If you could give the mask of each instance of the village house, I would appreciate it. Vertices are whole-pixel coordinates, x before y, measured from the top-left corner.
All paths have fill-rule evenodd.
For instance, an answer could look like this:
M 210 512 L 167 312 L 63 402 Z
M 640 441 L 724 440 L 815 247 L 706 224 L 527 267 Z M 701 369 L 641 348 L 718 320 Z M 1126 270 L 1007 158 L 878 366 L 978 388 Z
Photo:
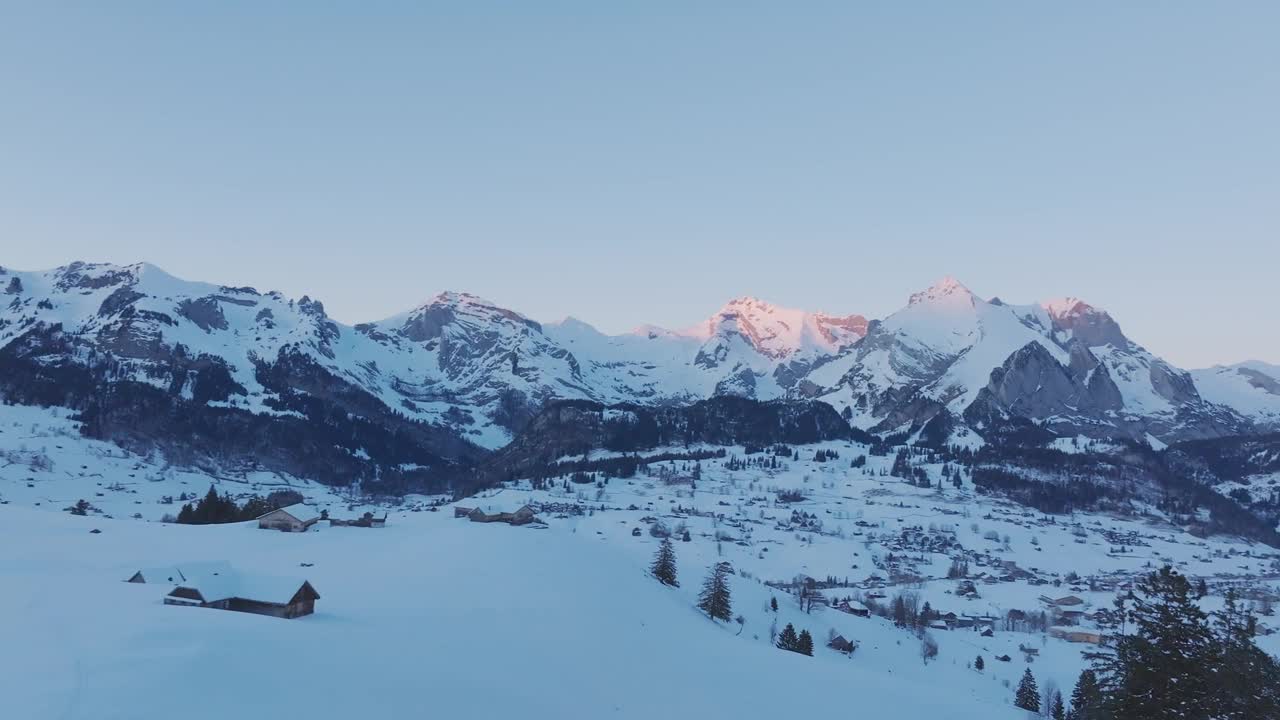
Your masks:
M 537 521 L 536 513 L 530 505 L 523 505 L 513 511 L 509 512 L 494 508 L 473 508 L 466 516 L 472 522 L 489 523 L 498 522 L 505 523 L 515 526 L 525 525 Z
M 321 515 L 303 502 L 291 505 L 273 510 L 257 518 L 259 529 L 271 529 L 292 532 L 304 532 L 321 519 Z
M 1068 641 L 1074 643 L 1103 644 L 1104 637 L 1100 631 L 1071 627 L 1051 627 L 1047 630 L 1050 636 Z
M 854 642 L 848 640 L 841 635 L 837 635 L 828 642 L 828 647 L 840 652 L 848 654 L 854 652 L 857 646 Z
M 1070 595 L 1054 599 L 1044 596 L 1040 596 L 1040 601 L 1048 605 L 1056 607 L 1070 607 L 1084 604 L 1084 600 L 1077 596 Z
M 861 602 L 854 600 L 844 600 L 837 605 L 836 609 L 842 612 L 860 617 L 869 617 L 870 613 L 869 609 Z
M 308 581 L 268 576 L 248 575 L 231 571 L 210 574 L 182 582 L 165 597 L 164 604 L 211 608 L 266 615 L 290 619 L 313 614 L 315 601 L 320 597 Z
M 1081 610 L 1061 610 L 1056 613 L 1056 620 L 1062 624 L 1067 625 L 1078 625 L 1085 616 L 1085 612 Z

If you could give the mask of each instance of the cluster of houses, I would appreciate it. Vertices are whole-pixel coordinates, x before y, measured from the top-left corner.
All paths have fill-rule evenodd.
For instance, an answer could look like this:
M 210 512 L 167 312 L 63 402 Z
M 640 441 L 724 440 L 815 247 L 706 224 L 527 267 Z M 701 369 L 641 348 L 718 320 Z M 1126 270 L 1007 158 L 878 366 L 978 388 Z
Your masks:
M 303 502 L 272 510 L 257 518 L 258 528 L 291 532 L 305 532 L 320 521 L 327 521 L 332 527 L 341 526 L 376 528 L 385 527 L 387 518 L 386 512 L 380 518 L 367 511 L 359 518 L 351 520 L 343 520 L 329 517 L 328 511 L 318 511 Z
M 1107 637 L 1099 630 L 1079 627 L 1081 621 L 1090 618 L 1086 611 L 1087 604 L 1081 597 L 1070 595 L 1055 598 L 1041 595 L 1039 599 L 1052 614 L 1053 626 L 1048 628 L 1049 636 L 1076 643 L 1102 644 Z
M 201 562 L 138 570 L 125 581 L 132 583 L 156 584 L 173 586 L 163 601 L 167 605 L 210 608 L 258 614 L 290 619 L 311 615 L 320 596 L 307 580 L 245 573 L 234 570 L 227 562 Z
M 515 526 L 527 525 L 538 521 L 535 510 L 529 505 L 525 504 L 511 511 L 507 511 L 491 507 L 472 507 L 454 506 L 454 518 L 468 518 L 471 522 L 488 523 L 504 523 Z

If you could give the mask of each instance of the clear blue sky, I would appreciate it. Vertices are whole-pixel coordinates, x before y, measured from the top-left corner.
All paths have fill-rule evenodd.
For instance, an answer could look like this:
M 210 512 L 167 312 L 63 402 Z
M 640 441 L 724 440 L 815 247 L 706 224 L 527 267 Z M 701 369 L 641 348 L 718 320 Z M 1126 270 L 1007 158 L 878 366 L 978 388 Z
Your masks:
M 568 3 L 52 2 L 9 4 L 0 12 L 0 265 L 39 270 L 76 259 L 156 263 L 178 276 L 315 296 L 342 322 L 376 319 L 410 308 L 443 288 L 471 291 L 545 321 L 572 314 L 611 332 L 646 322 L 682 327 L 711 313 L 730 297 L 751 294 L 787 306 L 884 316 L 941 275 L 953 274 L 979 293 L 1017 302 L 1074 294 L 1112 311 L 1132 338 L 1188 367 L 1254 358 L 1280 363 L 1280 2 L 1198 2 Z

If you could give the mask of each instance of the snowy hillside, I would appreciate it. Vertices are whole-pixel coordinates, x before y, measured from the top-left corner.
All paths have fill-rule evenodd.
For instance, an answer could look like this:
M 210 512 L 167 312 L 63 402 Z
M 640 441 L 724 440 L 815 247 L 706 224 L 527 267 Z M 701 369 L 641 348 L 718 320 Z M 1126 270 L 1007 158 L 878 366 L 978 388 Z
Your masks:
M 1239 364 L 1192 371 L 1196 386 L 1205 399 L 1234 409 L 1266 429 L 1280 430 L 1280 366 L 1256 361 L 1251 361 Z
M 11 407 L 0 442 L 13 449 L 0 473 L 0 523 L 25 541 L 0 546 L 0 616 L 23 619 L 0 645 L 0 676 L 9 679 L 4 708 L 23 718 L 162 717 L 179 705 L 190 718 L 222 717 L 249 702 L 263 714 L 349 715 L 374 705 L 387 714 L 485 718 L 508 713 L 536 717 L 776 717 L 791 713 L 826 714 L 853 707 L 870 715 L 905 719 L 1026 717 L 1011 706 L 1014 686 L 1025 669 L 1068 694 L 1093 645 L 1065 638 L 1111 631 L 1098 613 L 1137 574 L 1166 561 L 1208 584 L 1212 609 L 1226 587 L 1276 591 L 1280 557 L 1273 549 L 1223 537 L 1196 538 L 1181 532 L 1153 509 L 1050 517 L 977 492 L 966 477 L 954 488 L 936 463 L 920 466 L 935 487 L 923 488 L 888 474 L 893 460 L 853 441 L 789 447 L 785 455 L 728 447 L 722 458 L 648 463 L 631 477 L 599 475 L 587 483 L 517 481 L 455 505 L 509 510 L 530 502 L 541 521 L 525 527 L 469 522 L 441 498 L 413 497 L 385 506 L 297 479 L 269 476 L 213 477 L 167 468 L 105 444 L 72 443 L 74 428 L 45 411 Z M 315 614 L 294 621 L 161 603 L 171 586 L 123 583 L 138 569 L 210 561 L 228 563 L 239 571 L 308 580 L 320 594 Z M 155 522 L 174 507 L 159 501 L 180 491 L 201 495 L 209 484 L 237 495 L 288 485 L 337 518 L 370 509 L 389 516 L 382 530 L 321 526 L 302 534 L 258 530 L 251 524 L 188 526 Z M 702 578 L 719 561 L 729 561 L 734 621 L 715 623 L 693 608 Z M 829 607 L 847 599 L 875 609 L 903 593 L 935 614 L 919 631 Z M 680 588 L 665 588 L 646 575 L 661 532 L 674 538 Z M 788 623 L 816 638 L 814 658 L 778 650 L 772 640 Z M 94 505 L 85 518 L 61 511 L 78 497 Z M 850 655 L 825 646 L 835 633 L 857 645 Z M 1072 596 L 1082 604 L 1056 607 L 1040 599 Z M 1280 652 L 1274 635 L 1258 638 L 1266 650 Z M 208 693 L 210 678 L 235 691 Z M 672 454 L 720 449 L 677 446 Z

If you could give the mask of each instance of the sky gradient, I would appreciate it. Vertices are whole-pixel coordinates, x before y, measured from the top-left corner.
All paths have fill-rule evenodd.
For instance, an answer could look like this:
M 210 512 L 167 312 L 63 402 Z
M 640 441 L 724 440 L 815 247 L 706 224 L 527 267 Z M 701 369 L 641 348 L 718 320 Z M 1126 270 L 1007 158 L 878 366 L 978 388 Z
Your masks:
M 790 307 L 882 317 L 943 275 L 954 275 L 979 294 L 1021 303 L 1073 294 L 1110 311 L 1133 340 L 1187 368 L 1256 358 L 1280 364 L 1280 42 L 1280 2 L 892 3 L 480 3 L 29 3 L 0 9 L 0 265 L 32 271 L 80 260 L 154 263 L 181 277 L 316 297 L 342 322 L 372 321 L 408 309 L 444 289 L 470 291 L 543 321 L 573 315 L 613 333 L 646 323 L 680 328 L 705 317 L 733 296 L 753 295 Z

